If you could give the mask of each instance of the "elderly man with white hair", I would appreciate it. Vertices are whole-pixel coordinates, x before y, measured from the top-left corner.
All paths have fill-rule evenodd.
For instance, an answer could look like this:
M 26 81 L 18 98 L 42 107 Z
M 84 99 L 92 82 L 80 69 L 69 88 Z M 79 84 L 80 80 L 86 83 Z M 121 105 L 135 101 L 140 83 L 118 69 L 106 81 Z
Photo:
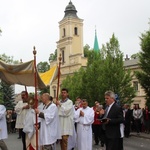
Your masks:
M 35 112 L 39 115 L 40 121 L 39 137 L 40 141 L 40 145 L 43 146 L 43 150 L 55 150 L 55 144 L 57 140 L 61 138 L 60 129 L 59 119 L 58 114 L 58 110 L 56 105 L 52 102 L 53 98 L 47 93 L 44 93 L 42 96 L 42 101 L 44 105 L 42 110 L 39 109 L 35 109 Z

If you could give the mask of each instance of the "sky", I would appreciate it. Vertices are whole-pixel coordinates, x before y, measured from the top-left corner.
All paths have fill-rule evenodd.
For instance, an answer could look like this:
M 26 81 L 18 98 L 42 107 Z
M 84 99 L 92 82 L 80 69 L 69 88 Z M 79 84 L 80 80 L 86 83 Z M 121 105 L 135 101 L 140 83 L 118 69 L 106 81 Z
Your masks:
M 35 46 L 37 51 L 37 63 L 47 61 L 51 52 L 53 54 L 57 46 L 56 43 L 59 39 L 59 23 L 63 18 L 65 9 L 68 4 L 70 0 L 4 0 L 0 0 L 0 27 L 2 31 L 0 38 L 0 54 L 4 54 L 4 53 L 8 56 L 13 56 L 14 60 L 18 60 L 22 59 L 23 62 L 25 62 L 33 59 L 33 46 Z M 140 51 L 140 39 L 141 33 L 143 33 L 150 28 L 150 24 L 148 24 L 150 21 L 150 0 L 71 0 L 76 8 L 78 17 L 84 20 L 83 33 L 83 46 L 87 44 L 93 49 L 94 43 L 95 29 L 96 27 L 99 46 L 101 49 L 102 44 L 106 44 L 114 33 L 118 40 L 120 45 L 120 49 L 124 54 L 125 57 L 127 53 L 129 57 L 134 54 Z

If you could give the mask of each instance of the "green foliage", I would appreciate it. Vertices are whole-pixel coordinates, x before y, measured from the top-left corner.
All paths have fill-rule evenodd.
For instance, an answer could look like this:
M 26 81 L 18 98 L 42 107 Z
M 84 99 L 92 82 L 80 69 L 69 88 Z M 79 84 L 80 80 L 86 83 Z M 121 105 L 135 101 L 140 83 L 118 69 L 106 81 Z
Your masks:
M 41 62 L 37 64 L 37 68 L 39 73 L 43 73 L 49 70 L 50 68 L 50 64 L 49 66 L 48 62 Z M 40 94 L 46 93 L 50 93 L 50 90 L 48 85 L 46 88 L 42 89 L 40 89 Z
M 14 105 L 14 90 L 13 85 L 9 85 L 9 84 L 3 81 L 0 81 L 0 103 L 3 103 L 6 107 L 8 109 L 13 109 Z M 1 55 L 0 56 L 0 60 L 1 60 L 9 64 L 13 64 L 16 63 L 20 62 L 15 60 L 14 62 L 12 55 L 11 57 L 6 55 L 7 54 L 3 54 Z
M 13 109 L 14 107 L 14 89 L 13 85 L 10 85 L 3 81 L 1 81 L 0 88 L 1 93 L 1 97 L 2 99 L 1 100 L 5 106 L 7 110 L 8 109 Z
M 119 45 L 119 43 L 114 34 L 113 34 L 111 39 L 110 40 L 106 45 L 102 45 L 102 48 L 100 53 L 95 52 L 92 50 L 88 50 L 87 56 L 88 58 L 88 62 L 86 70 L 81 71 L 77 72 L 71 77 L 69 75 L 63 82 L 63 87 L 67 87 L 69 90 L 69 94 L 72 99 L 74 99 L 78 96 L 85 98 L 88 100 L 90 106 L 92 106 L 96 100 L 100 101 L 102 104 L 105 102 L 104 98 L 104 94 L 106 90 L 111 90 L 118 94 L 119 98 L 121 104 L 127 103 L 131 103 L 132 102 L 132 98 L 135 97 L 135 93 L 134 89 L 131 84 L 132 78 L 130 71 L 126 71 L 123 65 L 123 55 L 120 50 Z
M 96 52 L 92 50 L 90 53 L 90 54 L 88 58 L 88 66 L 87 64 L 86 72 L 82 78 L 83 80 L 83 84 L 81 85 L 85 88 L 84 89 L 82 93 L 82 96 L 80 97 L 85 98 L 88 100 L 89 104 L 89 105 L 93 105 L 95 103 L 93 102 L 98 100 L 102 102 L 102 100 L 104 96 L 99 93 L 102 93 L 102 91 L 104 95 L 103 87 L 102 89 L 101 86 L 103 86 L 99 83 L 103 82 L 103 74 L 104 76 L 103 67 L 103 61 L 100 55 Z
M 57 60 L 57 48 L 54 53 L 51 53 L 49 58 L 49 62 Z
M 43 73 L 49 70 L 50 68 L 50 64 L 49 66 L 48 62 L 41 62 L 37 64 L 37 66 L 38 72 Z
M 111 90 L 115 92 L 119 97 L 120 103 L 122 104 L 126 103 L 130 103 L 132 102 L 132 98 L 135 97 L 135 93 L 134 89 L 131 84 L 132 78 L 130 71 L 126 71 L 123 65 L 123 55 L 121 51 L 120 52 L 119 44 L 118 40 L 115 38 L 114 33 L 111 38 L 109 43 L 106 43 L 106 45 L 103 51 L 106 51 L 105 57 L 104 66 L 105 77 L 107 77 L 107 79 L 105 78 L 106 83 L 107 87 L 107 90 Z
M 84 76 L 85 72 L 85 70 L 83 68 L 79 68 L 81 69 L 77 72 L 75 72 L 73 76 L 67 76 L 65 80 L 63 80 L 62 84 L 62 88 L 67 88 L 69 90 L 69 94 L 70 100 L 71 98 L 74 102 L 76 98 L 77 97 L 79 96 L 80 98 L 82 95 L 82 90 L 83 92 L 84 88 L 82 85 L 83 81 L 82 80 L 82 76 Z
M 136 54 L 132 54 L 131 57 L 133 59 L 139 58 L 140 57 L 140 53 L 134 53 Z
M 83 48 L 84 50 L 84 57 L 88 57 L 90 51 L 90 47 L 87 43 Z
M 87 57 L 88 55 L 88 61 L 87 66 L 89 66 L 96 60 L 100 60 L 101 55 L 99 55 L 101 54 L 94 51 L 95 50 L 91 50 L 89 51 Z
M 3 98 L 3 94 L 1 90 L 0 93 L 0 104 L 3 104 L 4 103 Z M 1 83 L 0 85 L 0 91 L 1 89 Z
M 6 54 L 2 54 L 1 56 L 0 54 L 0 60 L 4 61 L 5 63 L 12 64 L 16 64 L 20 62 L 16 60 L 13 60 L 13 56 L 7 56 Z
M 136 76 L 139 80 L 140 83 L 144 89 L 146 94 L 146 100 L 147 100 L 146 104 L 150 106 L 150 30 L 148 31 L 144 32 L 146 33 L 141 34 L 140 40 L 141 40 L 140 44 L 142 52 L 141 50 L 139 58 L 139 64 L 142 70 L 143 71 L 138 71 L 136 72 Z
M 40 93 L 38 94 L 42 95 L 44 93 L 50 93 L 50 87 L 48 85 L 46 88 L 40 89 Z

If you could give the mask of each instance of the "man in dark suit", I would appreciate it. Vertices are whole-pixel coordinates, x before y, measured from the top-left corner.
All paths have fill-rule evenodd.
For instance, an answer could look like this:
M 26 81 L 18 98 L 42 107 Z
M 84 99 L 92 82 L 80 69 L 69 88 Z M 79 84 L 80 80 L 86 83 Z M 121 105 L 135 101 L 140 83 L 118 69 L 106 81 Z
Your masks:
M 120 129 L 120 124 L 123 123 L 124 120 L 123 115 L 122 108 L 116 103 L 115 98 L 115 93 L 111 91 L 106 91 L 105 94 L 106 109 L 104 116 L 102 120 L 103 123 L 105 128 L 105 136 L 106 146 L 106 150 L 120 150 L 119 147 L 119 140 L 121 136 Z
M 130 109 L 130 105 L 128 104 L 124 104 L 124 114 L 125 122 L 124 123 L 125 127 L 124 131 L 125 137 L 127 137 L 128 138 L 130 134 L 131 123 L 132 115 L 132 111 Z

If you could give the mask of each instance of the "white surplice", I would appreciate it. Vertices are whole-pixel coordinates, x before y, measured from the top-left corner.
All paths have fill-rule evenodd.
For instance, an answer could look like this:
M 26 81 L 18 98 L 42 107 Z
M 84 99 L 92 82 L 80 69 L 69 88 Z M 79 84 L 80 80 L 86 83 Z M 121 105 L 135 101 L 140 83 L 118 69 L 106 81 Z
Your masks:
M 82 108 L 79 108 L 75 113 L 75 120 L 77 123 L 77 146 L 78 150 L 92 150 L 92 126 L 91 126 L 94 121 L 94 112 L 92 108 L 88 107 L 84 108 L 86 109 Z M 81 110 L 84 114 L 84 116 L 80 116 L 80 112 Z
M 30 143 L 35 150 L 36 148 L 36 136 L 34 124 L 35 124 L 35 113 L 34 109 L 31 108 L 29 109 L 28 110 L 25 117 L 24 121 L 24 125 L 23 132 L 26 133 L 26 144 L 27 150 L 29 149 L 29 147 Z
M 49 145 L 54 143 L 58 140 L 56 139 L 60 139 L 61 137 L 60 131 L 60 127 L 58 115 L 58 110 L 56 105 L 52 103 L 52 104 L 49 105 L 47 109 L 47 107 L 44 107 L 42 111 L 44 114 L 44 118 L 40 118 L 41 123 L 40 130 L 39 138 L 40 140 L 40 145 Z
M 73 108 L 73 102 L 69 99 L 68 98 L 65 102 L 61 101 L 61 106 L 58 106 L 58 110 L 59 118 L 61 129 L 61 135 L 73 135 L 74 122 L 73 119 L 74 115 Z
M 68 146 L 67 149 L 69 150 L 73 150 L 71 149 L 76 148 L 76 141 L 77 135 L 76 134 L 75 127 L 74 125 L 73 134 L 74 135 L 69 135 L 68 142 Z
M 0 140 L 5 139 L 8 137 L 7 130 L 6 117 L 6 109 L 4 105 L 0 105 Z
M 75 125 L 73 127 L 73 135 L 69 135 L 68 142 L 68 148 L 67 146 L 68 150 L 73 150 L 71 149 L 76 148 L 76 139 L 77 137 L 75 129 Z M 75 110 L 73 105 L 74 118 L 73 116 L 74 120 L 75 118 L 74 119 L 75 116 Z M 75 123 L 75 121 L 73 122 Z
M 15 107 L 15 110 L 17 114 L 16 124 L 16 128 L 23 128 L 24 126 L 24 121 L 26 114 L 28 110 L 29 109 L 23 109 L 24 106 L 28 105 L 28 103 L 23 103 L 22 99 L 21 101 L 19 101 Z

